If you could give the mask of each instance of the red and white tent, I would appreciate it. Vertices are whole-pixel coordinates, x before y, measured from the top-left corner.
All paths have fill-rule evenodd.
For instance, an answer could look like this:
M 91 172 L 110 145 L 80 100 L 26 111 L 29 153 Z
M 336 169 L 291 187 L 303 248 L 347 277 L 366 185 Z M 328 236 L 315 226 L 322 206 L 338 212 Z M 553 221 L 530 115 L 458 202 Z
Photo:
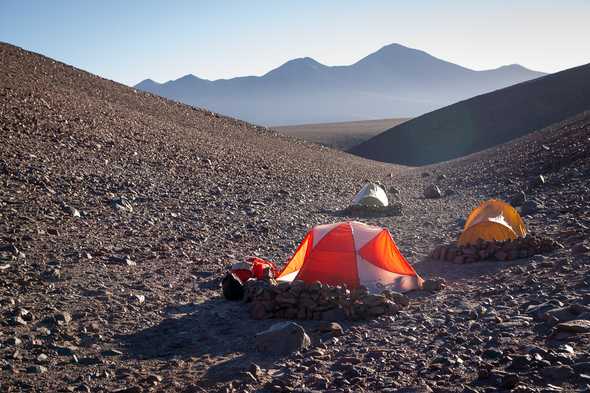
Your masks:
M 291 259 L 278 276 L 278 281 L 286 281 L 301 280 L 309 283 L 317 281 L 325 284 L 336 285 L 346 284 L 350 288 L 364 286 L 371 291 L 376 291 L 386 288 L 402 292 L 419 289 L 423 281 L 408 262 L 401 254 L 387 229 L 352 221 L 315 226 L 309 231 Z

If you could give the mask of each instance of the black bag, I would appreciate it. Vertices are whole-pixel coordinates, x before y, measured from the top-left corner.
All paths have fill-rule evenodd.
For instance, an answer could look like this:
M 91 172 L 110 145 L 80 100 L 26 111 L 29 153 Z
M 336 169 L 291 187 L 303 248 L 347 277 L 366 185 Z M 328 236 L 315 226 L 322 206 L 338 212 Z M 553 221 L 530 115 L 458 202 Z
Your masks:
M 228 272 L 222 281 L 222 289 L 225 299 L 235 301 L 243 299 L 244 295 L 244 286 L 241 280 L 232 272 Z

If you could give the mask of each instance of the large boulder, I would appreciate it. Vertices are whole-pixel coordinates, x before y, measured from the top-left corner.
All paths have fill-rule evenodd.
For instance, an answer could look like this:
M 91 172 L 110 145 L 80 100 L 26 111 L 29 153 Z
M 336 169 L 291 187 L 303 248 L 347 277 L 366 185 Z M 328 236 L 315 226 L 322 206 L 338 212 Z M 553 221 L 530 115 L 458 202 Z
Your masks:
M 257 334 L 255 338 L 256 342 L 256 349 L 260 352 L 285 355 L 294 352 L 306 349 L 310 346 L 311 342 L 309 337 L 302 326 L 296 323 L 289 321 L 274 324 L 268 329 Z

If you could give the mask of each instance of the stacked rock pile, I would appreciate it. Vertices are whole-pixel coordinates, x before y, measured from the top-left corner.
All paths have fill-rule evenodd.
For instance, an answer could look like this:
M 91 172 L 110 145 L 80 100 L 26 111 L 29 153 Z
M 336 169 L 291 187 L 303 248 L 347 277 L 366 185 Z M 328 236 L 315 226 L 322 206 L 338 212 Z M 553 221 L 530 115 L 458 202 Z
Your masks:
M 486 260 L 499 261 L 508 261 L 522 258 L 526 258 L 538 254 L 544 254 L 563 247 L 562 245 L 550 238 L 531 235 L 513 240 L 501 241 L 481 241 L 475 244 L 464 246 L 460 246 L 455 244 L 438 246 L 431 252 L 430 257 L 436 260 L 444 260 L 460 264 L 477 262 Z
M 394 203 L 384 207 L 378 206 L 370 206 L 352 205 L 341 211 L 342 216 L 369 217 L 374 217 L 397 216 L 402 215 L 402 204 L 398 202 L 399 203 Z
M 273 281 L 250 280 L 245 283 L 245 292 L 244 301 L 250 303 L 250 314 L 253 319 L 268 319 L 272 318 L 310 320 L 358 320 L 374 318 L 383 315 L 389 315 L 394 314 L 409 304 L 409 299 L 403 294 L 386 290 L 381 294 L 369 294 L 366 288 L 362 287 L 351 290 L 341 286 L 332 286 L 319 283 L 307 284 L 302 281 L 295 281 L 291 283 L 277 283 Z

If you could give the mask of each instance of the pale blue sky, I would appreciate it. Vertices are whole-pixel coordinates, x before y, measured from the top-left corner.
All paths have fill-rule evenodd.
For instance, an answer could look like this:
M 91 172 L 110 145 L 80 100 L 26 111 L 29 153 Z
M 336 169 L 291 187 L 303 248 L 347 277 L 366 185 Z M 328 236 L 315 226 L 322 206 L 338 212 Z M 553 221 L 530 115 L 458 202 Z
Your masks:
M 536 70 L 551 72 L 590 62 L 590 0 L 551 1 L 547 0 L 425 1 L 368 1 L 338 0 L 258 1 L 254 0 L 216 1 L 80 1 L 50 0 L 44 1 L 0 0 L 0 40 L 14 44 L 122 83 L 133 84 L 149 77 L 161 83 L 190 73 L 210 79 L 247 75 L 260 75 L 292 58 L 309 56 L 327 65 L 348 65 L 387 44 L 396 43 L 424 50 L 435 56 L 475 69 L 488 69 L 511 63 L 518 63 Z

